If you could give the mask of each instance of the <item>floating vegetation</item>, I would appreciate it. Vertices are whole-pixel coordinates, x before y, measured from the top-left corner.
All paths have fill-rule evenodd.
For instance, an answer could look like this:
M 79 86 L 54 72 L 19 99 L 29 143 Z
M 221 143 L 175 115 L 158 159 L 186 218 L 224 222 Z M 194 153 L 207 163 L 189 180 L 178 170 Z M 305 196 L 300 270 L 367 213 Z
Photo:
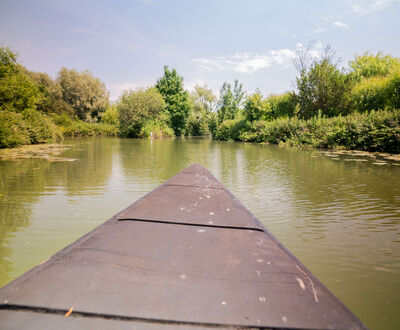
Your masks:
M 349 159 L 344 159 L 344 161 L 350 161 L 361 162 L 365 162 L 369 161 L 367 159 L 357 158 L 351 158 Z
M 53 144 L 43 144 L 39 145 L 26 145 L 15 148 L 9 149 L 0 149 L 0 160 L 15 161 L 34 158 L 35 159 L 45 159 L 50 162 L 71 162 L 77 160 L 71 158 L 61 157 L 57 156 L 63 152 L 69 149 L 69 145 Z
M 340 160 L 350 162 L 350 161 L 359 162 L 368 162 L 369 160 L 373 161 L 373 165 L 389 165 L 400 166 L 400 154 L 393 154 L 378 152 L 372 152 L 352 150 L 334 150 L 330 151 L 321 151 L 320 153 L 329 158 L 333 160 Z M 343 158 L 338 156 L 346 156 L 352 158 Z

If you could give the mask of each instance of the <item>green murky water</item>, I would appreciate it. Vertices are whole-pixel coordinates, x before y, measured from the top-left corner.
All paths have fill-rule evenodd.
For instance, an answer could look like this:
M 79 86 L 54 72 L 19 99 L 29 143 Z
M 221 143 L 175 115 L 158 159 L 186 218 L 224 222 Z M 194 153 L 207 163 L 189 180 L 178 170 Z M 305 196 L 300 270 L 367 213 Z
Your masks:
M 74 162 L 50 162 L 44 159 L 27 159 L 16 161 L 0 161 L 0 285 L 4 285 L 98 225 L 192 163 L 202 163 L 255 214 L 275 236 L 317 276 L 322 282 L 371 328 L 400 329 L 400 166 L 395 162 L 378 163 L 374 158 L 348 155 L 336 157 L 316 151 L 305 151 L 274 146 L 213 141 L 209 139 L 169 140 L 132 140 L 112 138 L 92 138 L 65 141 L 71 146 L 59 156 L 78 159 Z

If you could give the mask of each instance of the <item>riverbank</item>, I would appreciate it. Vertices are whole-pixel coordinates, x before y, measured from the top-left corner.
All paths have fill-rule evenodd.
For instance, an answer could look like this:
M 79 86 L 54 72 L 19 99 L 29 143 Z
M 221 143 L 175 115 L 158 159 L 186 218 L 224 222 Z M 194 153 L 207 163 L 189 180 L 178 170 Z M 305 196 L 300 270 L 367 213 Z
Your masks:
M 296 118 L 298 117 L 280 118 L 269 121 L 255 121 L 251 123 L 243 119 L 228 120 L 219 125 L 215 134 L 215 139 L 276 144 L 285 144 L 300 147 L 310 147 L 320 149 L 338 149 L 393 153 L 400 154 L 400 109 L 395 110 L 382 110 L 365 113 L 353 113 L 346 116 L 340 116 L 328 118 L 320 115 L 307 120 Z
M 38 111 L 28 109 L 20 113 L 4 110 L 0 112 L 0 148 L 12 148 L 22 145 L 26 145 L 46 143 L 55 143 L 59 142 L 65 137 L 79 136 L 83 137 L 90 136 L 116 136 L 118 132 L 118 127 L 104 123 L 89 123 L 77 119 L 73 119 L 65 114 L 61 115 L 56 114 L 48 115 Z

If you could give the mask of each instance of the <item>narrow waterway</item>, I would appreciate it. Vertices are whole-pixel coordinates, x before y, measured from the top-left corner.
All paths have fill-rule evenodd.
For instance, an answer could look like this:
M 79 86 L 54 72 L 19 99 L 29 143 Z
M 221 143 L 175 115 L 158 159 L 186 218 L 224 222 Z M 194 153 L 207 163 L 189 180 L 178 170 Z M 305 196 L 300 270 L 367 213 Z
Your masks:
M 91 138 L 65 140 L 66 149 L 59 155 L 76 161 L 51 161 L 44 159 L 0 160 L 0 286 L 7 283 L 69 244 L 192 163 L 200 163 L 206 167 L 259 218 L 264 225 L 339 298 L 371 329 L 400 329 L 400 209 L 400 163 L 356 154 L 336 154 L 265 145 L 214 141 L 207 139 L 144 140 L 109 138 Z

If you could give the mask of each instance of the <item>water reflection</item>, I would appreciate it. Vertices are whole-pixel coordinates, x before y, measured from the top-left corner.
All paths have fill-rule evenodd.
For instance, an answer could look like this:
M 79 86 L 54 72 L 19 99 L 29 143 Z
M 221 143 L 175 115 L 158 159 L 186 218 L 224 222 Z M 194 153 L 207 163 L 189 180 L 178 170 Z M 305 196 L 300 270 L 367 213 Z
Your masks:
M 5 283 L 88 231 L 192 163 L 202 163 L 221 181 L 314 273 L 370 327 L 400 328 L 400 319 L 397 314 L 400 304 L 398 292 L 400 285 L 400 166 L 376 166 L 376 159 L 366 157 L 361 161 L 346 161 L 355 157 L 350 155 L 331 156 L 320 152 L 284 148 L 275 146 L 215 141 L 208 139 L 139 140 L 108 138 L 66 140 L 72 147 L 61 156 L 79 159 L 71 163 L 50 163 L 44 160 L 25 160 L 18 162 L 0 162 L 0 284 Z

